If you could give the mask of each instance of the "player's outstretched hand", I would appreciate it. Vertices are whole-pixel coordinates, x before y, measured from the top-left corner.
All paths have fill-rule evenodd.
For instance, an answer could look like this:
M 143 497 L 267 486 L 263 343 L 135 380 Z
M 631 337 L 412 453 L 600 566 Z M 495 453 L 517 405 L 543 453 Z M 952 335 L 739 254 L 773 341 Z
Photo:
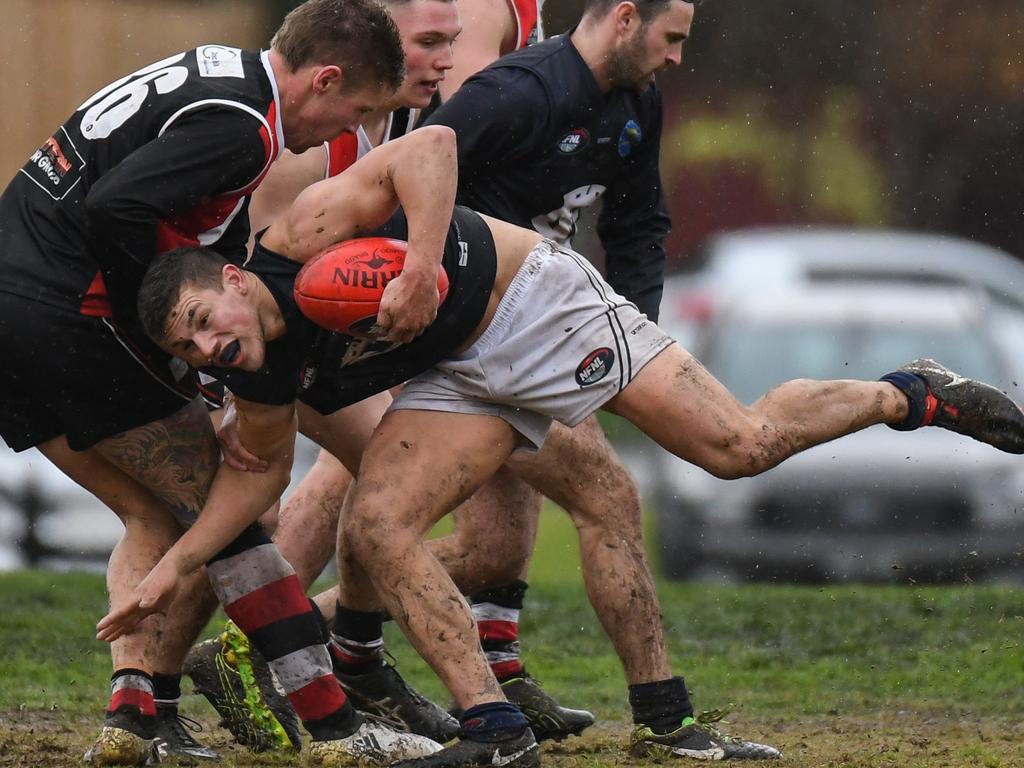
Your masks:
M 377 320 L 377 324 L 385 333 L 387 339 L 393 342 L 408 343 L 421 334 L 436 318 L 439 302 L 439 293 L 437 287 L 436 271 L 429 276 L 416 272 L 405 271 L 396 278 L 389 282 L 382 294 Z
M 221 424 L 216 431 L 217 438 L 222 450 L 223 461 L 233 468 L 241 471 L 258 472 L 266 472 L 269 466 L 266 461 L 253 454 L 244 447 L 239 437 L 238 428 L 238 416 L 234 398 L 228 394 L 224 400 L 223 415 Z
M 98 640 L 110 642 L 133 632 L 138 624 L 148 616 L 154 613 L 165 613 L 176 595 L 179 587 L 179 575 L 176 569 L 168 559 L 164 557 L 120 605 L 113 606 L 108 614 L 96 624 Z

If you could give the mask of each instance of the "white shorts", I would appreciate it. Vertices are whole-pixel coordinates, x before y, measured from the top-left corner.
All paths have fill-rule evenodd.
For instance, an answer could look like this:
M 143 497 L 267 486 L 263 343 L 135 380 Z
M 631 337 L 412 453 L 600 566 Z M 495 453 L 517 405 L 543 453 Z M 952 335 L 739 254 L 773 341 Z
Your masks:
M 407 383 L 390 408 L 441 411 L 499 416 L 516 429 L 523 438 L 519 447 L 538 451 L 554 419 L 574 427 L 624 389 L 645 365 L 674 341 L 606 283 L 594 267 L 580 255 L 545 239 L 531 251 L 503 297 L 488 328 L 468 350 L 448 358 Z

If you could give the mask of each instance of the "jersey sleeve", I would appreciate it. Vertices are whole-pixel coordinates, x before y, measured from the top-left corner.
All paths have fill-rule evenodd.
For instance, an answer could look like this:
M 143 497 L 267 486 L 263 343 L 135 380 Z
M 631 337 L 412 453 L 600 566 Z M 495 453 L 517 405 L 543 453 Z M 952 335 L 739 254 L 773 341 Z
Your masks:
M 134 295 L 147 266 L 156 255 L 160 223 L 187 212 L 214 196 L 243 189 L 258 179 L 269 162 L 268 147 L 261 133 L 262 123 L 254 116 L 234 108 L 204 108 L 182 117 L 157 138 L 141 146 L 96 181 L 86 197 L 86 208 L 96 243 L 96 257 L 102 267 L 116 312 L 120 309 L 134 315 Z
M 534 74 L 517 67 L 489 67 L 467 80 L 452 97 L 427 118 L 425 125 L 446 125 L 456 133 L 460 180 L 471 183 L 474 178 L 492 176 L 504 166 L 519 159 L 536 144 L 532 137 L 544 131 L 549 121 L 550 108 L 545 89 Z
M 606 277 L 614 289 L 636 304 L 652 321 L 657 321 L 663 289 L 666 257 L 664 242 L 671 228 L 661 183 L 659 165 L 662 116 L 660 98 L 656 98 L 644 127 L 644 139 L 640 147 L 628 159 L 627 163 L 606 195 L 598 221 L 597 231 L 606 255 Z

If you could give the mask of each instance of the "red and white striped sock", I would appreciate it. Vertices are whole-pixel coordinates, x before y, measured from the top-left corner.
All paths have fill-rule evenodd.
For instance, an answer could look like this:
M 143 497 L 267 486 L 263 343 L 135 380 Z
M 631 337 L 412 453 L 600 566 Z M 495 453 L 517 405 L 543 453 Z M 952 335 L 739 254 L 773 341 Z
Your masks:
M 519 618 L 527 585 L 524 581 L 516 581 L 511 584 L 478 593 L 470 598 L 473 615 L 477 623 L 480 640 L 488 663 L 499 682 L 524 675 L 525 668 L 520 658 L 519 629 Z
M 347 675 L 361 674 L 372 671 L 383 663 L 384 644 L 383 633 L 383 616 L 378 612 L 366 612 L 353 610 L 336 603 L 329 647 L 333 659 L 336 672 Z
M 321 623 L 292 568 L 260 529 L 256 532 L 249 529 L 207 565 L 208 574 L 227 615 L 238 625 L 264 657 L 303 723 L 315 740 L 343 737 L 354 731 L 358 724 L 357 717 L 334 674 Z
M 131 668 L 123 668 L 114 672 L 111 678 L 111 698 L 105 716 L 105 725 L 123 728 L 145 738 L 151 738 L 155 735 L 156 715 L 153 678 L 142 670 Z

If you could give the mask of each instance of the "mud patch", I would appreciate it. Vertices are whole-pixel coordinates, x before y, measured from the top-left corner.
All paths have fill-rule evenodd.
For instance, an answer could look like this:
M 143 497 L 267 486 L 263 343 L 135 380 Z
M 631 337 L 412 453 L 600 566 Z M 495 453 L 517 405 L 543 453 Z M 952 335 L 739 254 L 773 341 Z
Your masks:
M 1024 765 L 1024 724 L 1019 717 L 943 716 L 896 710 L 873 717 L 834 716 L 755 718 L 732 713 L 725 730 L 733 735 L 769 743 L 781 749 L 785 757 L 781 760 L 755 764 L 777 768 L 975 768 L 1019 768 Z M 61 712 L 28 710 L 0 713 L 0 766 L 80 768 L 83 754 L 98 733 L 98 718 L 70 719 Z M 542 763 L 551 768 L 597 768 L 659 764 L 658 760 L 632 758 L 625 749 L 631 727 L 629 723 L 603 720 L 579 737 L 542 744 Z M 305 765 L 305 760 L 294 755 L 254 755 L 233 745 L 227 732 L 215 726 L 215 717 L 191 711 L 204 705 L 192 701 L 186 712 L 200 721 L 204 729 L 197 737 L 222 753 L 221 767 Z M 680 766 L 699 766 L 695 761 L 664 761 Z

